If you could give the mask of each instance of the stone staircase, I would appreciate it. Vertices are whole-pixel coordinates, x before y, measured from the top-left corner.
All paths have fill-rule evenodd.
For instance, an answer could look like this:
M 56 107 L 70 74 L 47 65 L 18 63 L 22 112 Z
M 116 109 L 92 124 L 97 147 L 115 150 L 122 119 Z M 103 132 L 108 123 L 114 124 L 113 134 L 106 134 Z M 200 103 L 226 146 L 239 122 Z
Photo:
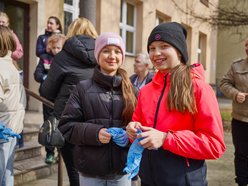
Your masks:
M 38 112 L 31 112 L 27 111 L 25 116 L 23 136 L 24 140 L 24 146 L 16 150 L 14 162 L 14 172 L 15 186 L 20 186 L 27 183 L 35 180 L 44 178 L 56 172 L 57 172 L 57 164 L 48 165 L 44 162 L 45 156 L 45 148 L 38 143 L 38 134 L 40 125 L 43 121 L 42 117 L 42 113 Z

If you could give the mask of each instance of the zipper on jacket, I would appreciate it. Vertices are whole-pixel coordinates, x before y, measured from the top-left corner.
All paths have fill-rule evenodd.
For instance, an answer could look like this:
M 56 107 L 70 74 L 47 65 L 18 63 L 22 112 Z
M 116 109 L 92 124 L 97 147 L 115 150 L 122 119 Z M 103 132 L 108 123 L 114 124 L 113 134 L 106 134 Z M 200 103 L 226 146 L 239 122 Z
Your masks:
M 190 164 L 188 158 L 185 158 L 187 167 L 190 167 Z
M 164 83 L 162 91 L 157 104 L 156 111 L 155 115 L 153 128 L 156 128 L 157 122 L 158 113 L 161 101 L 164 94 L 164 93 L 166 86 L 166 81 L 168 74 L 169 73 L 167 73 L 164 78 Z
M 110 96 L 111 102 L 110 104 L 112 105 L 110 105 L 111 109 L 109 119 L 110 123 L 109 121 L 109 127 L 113 127 L 113 104 L 114 106 L 113 99 L 113 88 L 111 88 Z M 112 160 L 113 156 L 112 151 L 112 142 L 113 144 L 112 140 L 109 145 L 110 151 L 109 150 L 110 154 L 110 171 L 109 169 L 110 173 L 112 169 L 113 171 L 113 164 Z

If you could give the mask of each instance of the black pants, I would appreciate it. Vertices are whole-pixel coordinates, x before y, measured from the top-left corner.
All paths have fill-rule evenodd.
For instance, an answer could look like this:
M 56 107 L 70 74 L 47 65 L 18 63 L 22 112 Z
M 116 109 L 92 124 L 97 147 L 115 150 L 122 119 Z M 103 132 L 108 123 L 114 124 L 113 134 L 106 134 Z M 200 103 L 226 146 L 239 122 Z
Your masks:
M 232 135 L 235 151 L 234 155 L 235 155 L 234 161 L 236 178 L 236 182 L 241 186 L 246 186 L 248 183 L 248 123 L 233 119 L 232 122 Z
M 73 151 L 74 145 L 70 144 L 65 142 L 65 144 L 61 149 L 61 154 L 63 158 L 67 171 L 68 176 L 69 178 L 70 186 L 79 186 L 79 175 L 77 170 L 75 166 L 74 159 L 73 160 L 74 155 Z
M 43 104 L 43 116 L 44 122 L 46 119 L 47 121 L 49 117 L 53 115 L 54 112 L 52 108 L 51 110 L 51 108 L 46 106 L 46 105 Z M 49 154 L 54 155 L 54 152 L 55 148 L 53 147 L 45 147 L 46 153 Z

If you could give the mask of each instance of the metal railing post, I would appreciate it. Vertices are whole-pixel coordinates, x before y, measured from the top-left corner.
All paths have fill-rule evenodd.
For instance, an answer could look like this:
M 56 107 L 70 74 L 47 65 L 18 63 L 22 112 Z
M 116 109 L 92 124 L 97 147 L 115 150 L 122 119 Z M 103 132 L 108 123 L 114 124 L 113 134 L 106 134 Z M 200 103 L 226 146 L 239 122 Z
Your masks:
M 40 101 L 47 106 L 53 109 L 54 109 L 54 103 L 53 103 L 45 98 L 37 94 L 29 89 L 25 87 L 26 93 L 27 95 L 31 96 Z M 62 157 L 60 151 L 61 150 L 57 148 L 58 152 L 58 179 L 57 177 L 58 186 L 63 186 L 63 169 L 62 165 L 63 167 Z

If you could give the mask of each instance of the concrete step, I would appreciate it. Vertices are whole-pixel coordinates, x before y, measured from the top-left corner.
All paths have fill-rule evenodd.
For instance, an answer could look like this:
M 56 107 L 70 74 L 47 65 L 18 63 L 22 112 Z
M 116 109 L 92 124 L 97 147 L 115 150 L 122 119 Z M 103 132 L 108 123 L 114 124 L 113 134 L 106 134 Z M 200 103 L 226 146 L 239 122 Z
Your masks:
M 29 185 L 30 182 L 48 177 L 57 172 L 57 163 L 55 164 L 49 165 L 45 163 L 45 147 L 41 146 L 38 142 L 38 135 L 40 127 L 43 121 L 42 113 L 38 112 L 26 111 L 24 123 L 23 137 L 24 143 L 23 147 L 16 150 L 14 162 L 14 172 L 15 186 L 20 186 L 25 184 Z
M 25 160 L 17 161 L 14 162 L 14 178 L 15 186 L 20 186 L 27 183 L 35 180 L 40 179 L 47 177 L 56 172 L 57 172 L 57 163 L 55 164 L 49 165 L 44 162 L 44 157 L 42 156 L 37 156 L 39 157 L 30 158 Z
M 30 141 L 38 141 L 38 138 L 39 128 L 35 127 L 30 128 L 25 126 L 23 131 L 23 135 L 24 143 Z
M 24 146 L 23 147 L 16 150 L 14 161 L 19 161 L 28 159 L 33 158 L 39 156 L 43 155 L 42 154 L 42 146 L 39 144 L 38 144 L 37 140 L 31 140 L 33 141 L 24 142 Z

